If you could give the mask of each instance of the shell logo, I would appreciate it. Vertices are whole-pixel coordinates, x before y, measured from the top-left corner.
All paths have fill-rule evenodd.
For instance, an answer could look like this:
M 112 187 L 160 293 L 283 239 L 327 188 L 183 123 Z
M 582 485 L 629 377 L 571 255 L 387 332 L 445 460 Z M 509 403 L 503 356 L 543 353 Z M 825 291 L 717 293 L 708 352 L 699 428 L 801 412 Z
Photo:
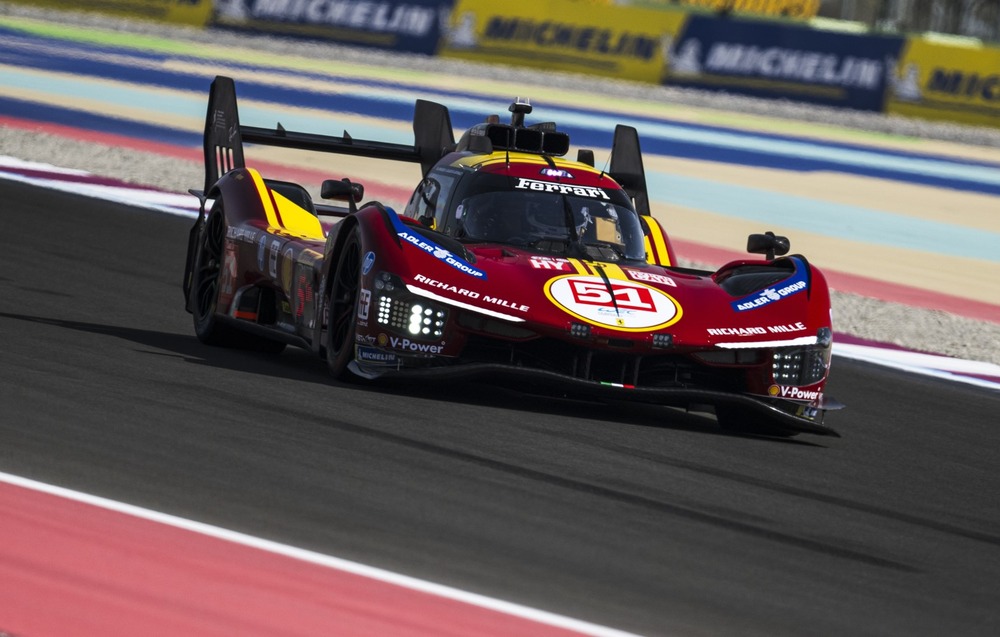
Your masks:
M 556 306 L 582 321 L 620 331 L 636 332 L 660 329 L 676 323 L 682 317 L 682 309 L 674 298 L 655 288 L 635 281 L 603 278 L 596 276 L 564 275 L 550 280 L 546 283 L 544 291 L 548 299 Z

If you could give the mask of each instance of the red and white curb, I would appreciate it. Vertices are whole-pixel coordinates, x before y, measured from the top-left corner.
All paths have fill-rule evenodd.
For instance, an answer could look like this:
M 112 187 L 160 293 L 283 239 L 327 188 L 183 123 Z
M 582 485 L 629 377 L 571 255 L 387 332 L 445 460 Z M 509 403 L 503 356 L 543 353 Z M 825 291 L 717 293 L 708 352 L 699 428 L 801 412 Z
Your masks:
M 207 524 L 0 472 L 0 600 L 0 635 L 41 637 L 51 635 L 144 635 L 148 637 L 237 635 L 335 635 L 342 636 L 389 635 L 396 637 L 484 636 L 566 637 L 584 635 L 600 637 L 631 637 L 635 634 L 465 591 Z

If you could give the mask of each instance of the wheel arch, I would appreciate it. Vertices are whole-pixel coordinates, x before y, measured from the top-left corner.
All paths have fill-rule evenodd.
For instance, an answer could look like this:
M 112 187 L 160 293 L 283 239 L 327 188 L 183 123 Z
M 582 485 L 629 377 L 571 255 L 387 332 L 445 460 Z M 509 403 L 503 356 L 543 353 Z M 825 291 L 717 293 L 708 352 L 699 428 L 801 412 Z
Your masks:
M 328 301 L 333 279 L 331 272 L 338 262 L 344 246 L 354 229 L 361 225 L 356 215 L 350 215 L 335 225 L 328 237 L 320 277 L 320 282 L 318 298 L 319 302 L 315 304 L 314 330 L 312 335 L 311 342 L 313 351 L 321 356 L 325 356 L 323 341 L 323 332 Z M 364 233 L 362 233 L 362 242 L 364 242 Z

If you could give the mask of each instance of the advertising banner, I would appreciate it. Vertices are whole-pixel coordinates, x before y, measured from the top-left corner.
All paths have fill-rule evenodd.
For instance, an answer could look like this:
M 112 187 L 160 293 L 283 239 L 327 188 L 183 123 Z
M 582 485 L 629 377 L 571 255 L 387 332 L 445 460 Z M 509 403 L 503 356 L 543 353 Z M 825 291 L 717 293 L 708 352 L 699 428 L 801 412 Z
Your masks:
M 760 97 L 782 98 L 853 109 L 879 111 L 883 109 L 888 79 L 893 74 L 904 39 L 896 36 L 874 36 L 822 31 L 803 26 L 768 22 L 691 15 L 682 33 L 671 46 L 664 84 L 720 90 Z
M 887 112 L 908 116 L 947 120 L 977 125 L 1000 127 L 1000 48 L 936 43 L 925 39 L 915 38 L 908 42 L 889 86 Z
M 458 0 L 439 52 L 443 56 L 492 63 L 501 63 L 545 69 L 583 73 L 658 83 L 665 64 L 666 46 L 681 29 L 686 15 L 680 12 L 616 7 L 561 0 L 510 0 L 500 3 L 489 0 Z
M 805 20 L 817 16 L 822 0 L 678 0 L 673 3 L 686 7 L 690 7 L 713 11 L 729 11 L 735 13 L 750 13 L 769 16 Z M 637 6 L 662 5 L 668 4 L 663 0 L 645 0 L 637 1 L 633 0 L 632 4 Z
M 214 25 L 260 32 L 323 39 L 350 45 L 367 46 L 416 53 L 434 55 L 444 27 L 448 22 L 454 0 L 215 0 Z
M 211 18 L 213 4 L 213 0 L 13 0 L 19 3 L 32 6 L 78 11 L 92 11 L 135 18 L 155 20 L 205 27 Z

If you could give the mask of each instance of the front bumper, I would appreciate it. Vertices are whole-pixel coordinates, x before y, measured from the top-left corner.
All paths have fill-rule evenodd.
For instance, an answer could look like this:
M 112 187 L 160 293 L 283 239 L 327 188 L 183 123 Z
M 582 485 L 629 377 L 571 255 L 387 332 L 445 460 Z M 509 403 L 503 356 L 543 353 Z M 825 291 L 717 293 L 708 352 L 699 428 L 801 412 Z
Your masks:
M 839 433 L 822 423 L 800 417 L 782 410 L 760 397 L 716 390 L 685 387 L 638 387 L 587 380 L 550 371 L 492 363 L 470 363 L 447 366 L 396 369 L 387 367 L 361 365 L 355 361 L 350 364 L 350 371 L 363 378 L 393 380 L 462 380 L 507 379 L 544 384 L 548 387 L 590 397 L 635 401 L 675 407 L 704 404 L 716 406 L 724 405 L 744 408 L 766 417 L 775 429 L 791 433 L 807 433 L 817 435 L 840 437 Z M 828 397 L 818 409 L 820 420 L 826 410 L 841 409 L 843 405 Z

